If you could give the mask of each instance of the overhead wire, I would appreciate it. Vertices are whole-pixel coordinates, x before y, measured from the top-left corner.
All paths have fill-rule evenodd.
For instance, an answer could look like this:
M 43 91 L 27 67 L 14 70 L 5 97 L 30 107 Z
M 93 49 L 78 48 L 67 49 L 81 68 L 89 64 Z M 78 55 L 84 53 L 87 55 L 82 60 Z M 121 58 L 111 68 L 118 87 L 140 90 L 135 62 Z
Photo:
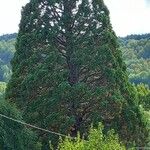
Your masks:
M 29 126 L 28 127 L 43 131 L 44 132 L 45 132 L 57 135 L 63 137 L 72 138 L 70 139 L 75 139 L 75 137 L 68 136 L 64 134 L 52 131 L 46 129 L 33 125 L 27 123 L 13 118 L 7 116 L 0 113 L 0 116 L 9 120 L 16 122 L 25 126 Z

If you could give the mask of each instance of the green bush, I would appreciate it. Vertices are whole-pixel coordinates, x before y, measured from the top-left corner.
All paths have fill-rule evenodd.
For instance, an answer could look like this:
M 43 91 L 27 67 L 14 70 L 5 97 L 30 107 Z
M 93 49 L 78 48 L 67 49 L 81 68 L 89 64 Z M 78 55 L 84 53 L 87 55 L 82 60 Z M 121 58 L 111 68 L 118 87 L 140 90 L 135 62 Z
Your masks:
M 73 140 L 70 138 L 65 138 L 63 141 L 61 138 L 59 144 L 58 149 L 61 150 L 125 150 L 125 146 L 119 141 L 118 137 L 114 132 L 114 130 L 109 131 L 106 136 L 103 133 L 103 126 L 100 122 L 97 129 L 92 127 L 91 128 L 89 132 L 89 135 L 87 140 L 83 140 L 79 134 L 77 138 Z
M 2 97 L 4 95 L 6 87 L 6 83 L 4 82 L 0 82 L 0 97 Z

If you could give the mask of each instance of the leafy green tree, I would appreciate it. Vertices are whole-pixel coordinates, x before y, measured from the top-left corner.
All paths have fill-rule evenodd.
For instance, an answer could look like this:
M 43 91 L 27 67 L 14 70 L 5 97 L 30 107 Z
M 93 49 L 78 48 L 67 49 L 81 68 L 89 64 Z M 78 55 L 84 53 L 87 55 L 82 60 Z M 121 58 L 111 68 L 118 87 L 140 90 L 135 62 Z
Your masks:
M 136 86 L 137 91 L 138 93 L 139 99 L 139 101 L 140 99 L 139 104 L 143 106 L 141 107 L 144 107 L 145 110 L 149 111 L 150 109 L 150 90 L 148 85 L 140 84 Z
M 6 83 L 4 82 L 0 82 L 0 97 L 2 98 L 4 96 L 6 87 Z
M 109 11 L 102 0 L 42 0 L 31 0 L 24 8 L 22 12 L 22 17 L 16 45 L 16 52 L 12 62 L 12 78 L 9 83 L 7 88 L 6 95 L 7 100 L 15 102 L 18 107 L 23 111 L 23 116 L 26 121 L 44 128 L 73 136 L 76 136 L 78 131 L 82 134 L 86 134 L 92 122 L 95 126 L 99 121 L 103 122 L 105 126 L 105 131 L 113 127 L 127 146 L 135 141 L 137 145 L 143 146 L 146 141 L 146 131 L 144 122 L 142 120 L 142 116 L 137 103 L 135 92 L 128 80 L 126 72 L 126 67 L 122 59 L 121 52 L 118 48 L 117 38 L 112 29 L 109 16 Z M 49 149 L 49 139 L 53 139 L 57 142 L 55 135 L 47 135 L 39 132 L 42 141 L 44 150 Z
M 92 127 L 89 132 L 88 138 L 87 140 L 83 140 L 78 134 L 78 137 L 75 139 L 74 140 L 67 138 L 64 140 L 61 139 L 58 148 L 60 150 L 123 150 L 127 149 L 123 145 L 119 140 L 117 135 L 115 135 L 113 130 L 109 131 L 106 136 L 103 133 L 103 127 L 100 123 L 97 129 Z
M 37 139 L 35 135 L 28 129 L 21 125 L 17 123 L 7 119 L 0 116 L 0 149 L 3 150 L 27 150 L 31 149 L 34 150 L 38 150 L 38 147 L 36 147 L 36 141 Z M 7 115 L 5 116 L 11 117 L 15 119 L 22 120 L 21 114 L 17 111 L 15 107 L 12 106 L 8 103 L 2 99 L 0 99 L 0 114 Z

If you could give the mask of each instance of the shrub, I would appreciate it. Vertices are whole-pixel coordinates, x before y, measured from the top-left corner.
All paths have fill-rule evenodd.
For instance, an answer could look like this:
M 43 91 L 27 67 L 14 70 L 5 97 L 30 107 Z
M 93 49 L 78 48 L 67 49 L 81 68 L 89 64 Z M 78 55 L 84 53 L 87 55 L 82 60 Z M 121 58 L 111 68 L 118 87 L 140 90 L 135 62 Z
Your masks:
M 114 132 L 114 130 L 110 130 L 105 136 L 103 133 L 103 125 L 100 123 L 98 126 L 98 128 L 93 128 L 92 126 L 89 132 L 89 135 L 87 139 L 88 140 L 84 140 L 78 133 L 78 137 L 77 138 L 73 140 L 70 138 L 65 138 L 64 140 L 60 139 L 60 142 L 58 148 L 60 150 L 125 150 L 125 146 L 119 141 L 118 137 Z

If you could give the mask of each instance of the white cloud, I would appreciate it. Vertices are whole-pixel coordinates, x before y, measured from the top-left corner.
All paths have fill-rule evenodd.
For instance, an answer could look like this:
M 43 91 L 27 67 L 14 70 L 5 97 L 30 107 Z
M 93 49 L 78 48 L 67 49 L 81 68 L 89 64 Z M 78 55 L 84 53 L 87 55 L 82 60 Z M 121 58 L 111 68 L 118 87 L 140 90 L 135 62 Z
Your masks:
M 147 6 L 144 0 L 104 0 L 110 11 L 110 14 L 112 25 L 117 35 L 122 36 L 124 36 L 128 34 L 136 34 L 146 33 L 150 32 L 150 22 L 148 18 L 150 18 L 150 7 Z
M 22 6 L 28 1 L 26 0 L 1 0 L 0 3 L 0 22 L 1 20 L 0 25 L 0 34 L 4 34 L 9 33 L 17 32 L 18 28 L 18 25 L 20 21 L 21 11 Z

